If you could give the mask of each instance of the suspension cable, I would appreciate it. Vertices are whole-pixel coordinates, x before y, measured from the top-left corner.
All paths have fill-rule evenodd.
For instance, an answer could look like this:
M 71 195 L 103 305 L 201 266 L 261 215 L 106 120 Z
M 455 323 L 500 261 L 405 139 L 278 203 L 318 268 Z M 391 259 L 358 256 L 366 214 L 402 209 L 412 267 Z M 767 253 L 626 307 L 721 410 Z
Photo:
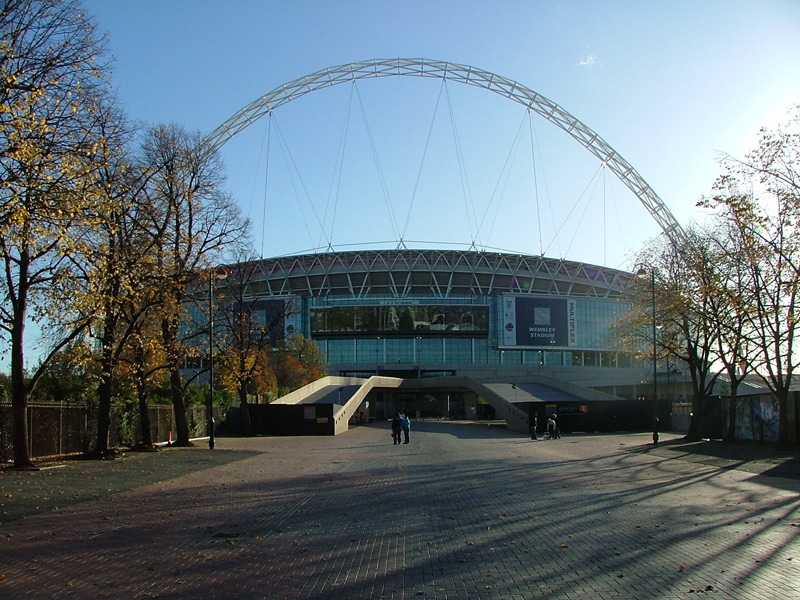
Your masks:
M 280 143 L 284 160 L 291 183 L 295 193 L 295 197 L 302 216 L 304 225 L 308 234 L 310 243 L 314 245 L 314 237 L 311 232 L 306 214 L 301 201 L 301 196 L 298 189 L 298 181 L 313 214 L 321 230 L 324 234 L 324 228 L 322 222 L 316 209 L 294 158 L 276 118 L 275 125 Z M 332 243 L 329 237 L 326 241 L 329 246 Z
M 545 195 L 549 209 L 551 225 L 554 230 L 557 230 L 556 218 L 553 210 L 552 195 L 550 194 L 546 168 L 544 168 L 543 154 L 540 143 L 540 139 L 537 133 L 535 120 L 531 118 L 529 122 L 535 141 L 535 147 L 539 159 L 539 163 L 542 167 L 541 172 L 541 178 L 544 188 Z M 543 231 L 540 240 L 540 254 L 544 255 L 549 245 L 545 249 L 544 244 L 544 236 Z M 559 256 L 564 256 L 560 248 L 560 241 L 557 236 L 551 241 L 555 241 Z M 538 182 L 537 184 L 537 195 L 538 193 Z
M 607 238 L 608 236 L 606 220 L 607 215 L 606 198 L 606 172 L 605 165 L 603 162 L 602 167 L 603 198 L 602 202 L 603 218 L 603 224 L 602 228 L 603 234 L 603 241 L 602 245 L 603 249 L 603 264 L 606 264 L 607 256 Z
M 443 78 L 437 97 L 428 131 L 413 190 L 402 232 L 401 239 L 405 238 L 410 222 L 413 206 L 415 202 L 416 196 L 429 146 L 432 135 L 438 109 L 445 83 Z
M 268 189 L 269 179 L 271 144 L 272 125 L 273 115 L 271 111 L 268 116 L 267 127 L 267 137 L 264 184 L 262 217 L 261 232 L 261 240 L 260 255 L 262 259 L 264 256 L 264 243 L 266 236 L 266 221 L 267 209 Z
M 449 93 L 449 88 L 445 85 L 445 92 L 451 124 L 451 128 L 455 148 L 458 167 L 468 226 L 470 230 L 470 235 L 473 245 L 476 241 L 478 231 L 473 232 L 473 224 L 477 229 L 477 219 L 467 173 L 456 122 L 453 107 Z
M 557 239 L 562 229 L 566 226 L 567 222 L 586 196 L 588 190 L 594 182 L 596 188 L 598 176 L 604 166 L 602 162 L 588 182 L 583 191 L 575 201 L 555 233 L 553 240 Z M 568 252 L 578 232 L 577 226 L 567 247 L 566 251 Z M 589 203 L 586 202 L 582 213 L 578 221 L 579 225 L 582 221 L 588 208 Z M 549 250 L 549 245 L 545 250 L 545 252 Z
M 338 148 L 330 183 L 323 222 L 327 224 L 329 209 L 331 214 L 330 219 L 330 231 L 328 237 L 328 250 L 332 251 L 333 247 L 331 242 L 333 238 L 340 194 L 342 178 L 344 169 L 344 159 L 347 143 L 354 91 L 356 84 L 355 79 L 351 87 L 346 111 L 342 126 Z M 324 237 L 324 232 L 320 234 L 320 238 Z M 322 239 L 319 240 L 321 245 Z
M 515 160 L 519 147 L 521 136 L 522 127 L 524 123 L 524 116 L 517 130 L 497 181 L 485 210 L 479 226 L 479 230 L 483 230 L 485 221 L 493 204 L 495 207 L 494 214 L 486 237 L 487 241 L 490 239 L 500 212 L 500 209 L 510 177 L 511 172 L 511 168 Z M 494 198 L 499 198 L 496 203 Z
M 382 170 L 377 150 L 360 93 L 357 86 L 355 88 L 357 97 L 367 133 L 368 138 L 379 181 L 386 205 L 390 223 L 394 234 L 399 241 L 401 238 L 399 228 L 396 220 L 387 185 Z
M 540 254 L 544 255 L 543 248 L 543 241 L 542 224 L 538 188 L 538 179 L 536 167 L 536 157 L 534 147 L 534 139 L 532 121 L 532 111 L 528 108 L 528 119 L 531 154 L 531 159 L 533 175 L 534 191 L 537 222 Z

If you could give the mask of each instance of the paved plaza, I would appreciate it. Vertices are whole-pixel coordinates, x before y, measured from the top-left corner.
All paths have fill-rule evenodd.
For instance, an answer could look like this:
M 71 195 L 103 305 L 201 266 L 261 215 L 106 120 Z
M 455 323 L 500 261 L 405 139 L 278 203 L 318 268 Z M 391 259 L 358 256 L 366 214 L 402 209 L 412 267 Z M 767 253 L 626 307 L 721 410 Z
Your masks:
M 669 446 L 676 436 L 662 435 L 663 445 L 653 449 L 649 435 L 579 435 L 537 442 L 519 434 L 478 424 L 414 422 L 410 445 L 392 446 L 388 424 L 363 425 L 337 437 L 218 438 L 214 452 L 203 446 L 134 454 L 115 461 L 73 461 L 37 472 L 0 471 L 0 598 L 319 599 L 669 599 L 714 598 L 795 600 L 800 597 L 800 481 L 782 463 L 700 455 Z

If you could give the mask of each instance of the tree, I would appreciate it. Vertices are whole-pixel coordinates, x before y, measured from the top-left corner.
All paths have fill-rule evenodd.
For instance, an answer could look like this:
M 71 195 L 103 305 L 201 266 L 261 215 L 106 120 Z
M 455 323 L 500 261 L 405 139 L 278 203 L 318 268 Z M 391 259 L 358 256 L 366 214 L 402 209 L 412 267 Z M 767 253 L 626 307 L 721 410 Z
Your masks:
M 178 445 L 189 445 L 189 432 L 186 414 L 185 391 L 186 382 L 181 373 L 182 360 L 199 347 L 188 340 L 201 332 L 181 328 L 192 321 L 185 316 L 191 298 L 189 287 L 202 285 L 203 273 L 220 260 L 225 251 L 235 251 L 237 245 L 246 243 L 249 223 L 241 217 L 237 207 L 222 189 L 224 178 L 219 157 L 204 144 L 199 134 L 190 134 L 176 125 L 152 127 L 147 133 L 143 145 L 143 163 L 148 173 L 152 174 L 143 190 L 151 209 L 146 226 L 154 243 L 153 264 L 160 281 L 160 333 L 169 375 Z
M 713 361 L 721 364 L 730 386 L 728 397 L 728 423 L 726 439 L 730 441 L 735 439 L 737 414 L 736 410 L 738 389 L 749 372 L 747 327 L 749 299 L 746 282 L 746 268 L 742 261 L 743 255 L 737 248 L 737 236 L 723 223 L 721 227 L 704 231 L 689 248 L 688 253 L 695 258 L 692 263 L 702 283 L 702 295 L 709 299 L 705 306 L 704 318 L 715 326 L 717 333 Z
M 0 263 L 4 269 L 0 286 L 0 328 L 10 342 L 15 468 L 32 468 L 28 453 L 26 408 L 28 396 L 52 357 L 62 348 L 81 336 L 89 324 L 71 305 L 75 273 L 70 258 L 80 249 L 85 233 L 94 227 L 99 204 L 105 201 L 97 186 L 97 170 L 104 162 L 107 149 L 103 126 L 110 115 L 103 37 L 96 34 L 93 22 L 84 15 L 76 2 L 53 0 L 5 0 L 0 11 L 0 214 Z M 51 344 L 38 368 L 26 380 L 24 367 L 25 327 L 31 319 L 46 327 Z
M 151 311 L 144 310 L 139 316 L 129 318 L 130 322 L 134 323 L 130 341 L 120 358 L 122 373 L 132 379 L 136 390 L 141 437 L 140 442 L 145 447 L 152 447 L 153 443 L 148 408 L 148 401 L 152 389 L 161 383 L 158 379 L 159 375 L 163 375 L 166 367 L 166 362 L 162 347 L 158 342 L 159 337 L 157 329 L 157 325 L 151 317 Z
M 31 399 L 38 401 L 74 403 L 90 402 L 95 384 L 86 367 L 90 353 L 86 345 L 82 343 L 76 343 L 65 348 L 55 355 L 44 368 L 36 387 L 31 393 Z
M 740 288 L 746 301 L 745 305 L 748 364 L 770 389 L 778 403 L 780 415 L 779 445 L 798 443 L 789 405 L 791 383 L 800 364 L 800 354 L 796 349 L 800 285 L 800 144 L 800 106 L 791 111 L 789 120 L 774 130 L 765 128 L 761 130 L 757 147 L 742 160 L 726 157 L 723 162 L 724 172 L 715 183 L 715 194 L 701 203 L 715 210 L 717 217 L 728 229 L 735 238 L 735 253 L 730 257 L 740 262 L 744 270 Z
M 656 347 L 656 359 L 673 357 L 688 366 L 692 384 L 692 417 L 687 439 L 699 439 L 705 432 L 706 403 L 718 379 L 713 358 L 719 335 L 717 324 L 708 319 L 713 298 L 709 293 L 709 288 L 704 282 L 708 275 L 708 266 L 704 261 L 703 240 L 697 231 L 690 229 L 686 231 L 687 241 L 683 248 L 676 248 L 668 238 L 660 238 L 652 242 L 646 251 L 639 254 L 637 261 L 649 275 L 645 278 L 637 278 L 636 284 L 625 292 L 622 299 L 630 303 L 632 310 L 615 328 L 626 347 L 639 348 L 639 356 L 652 360 L 652 347 Z M 656 321 L 656 339 L 652 337 L 654 317 Z
M 687 229 L 686 241 L 681 248 L 674 248 L 665 257 L 672 266 L 670 272 L 672 295 L 675 300 L 673 307 L 674 326 L 679 333 L 674 351 L 676 356 L 688 366 L 692 383 L 692 413 L 687 439 L 697 440 L 710 434 L 706 421 L 711 414 L 708 403 L 719 378 L 719 372 L 715 365 L 715 351 L 719 344 L 720 330 L 718 322 L 711 318 L 718 303 L 709 282 L 713 277 L 712 261 L 709 257 L 708 246 L 701 232 L 696 229 Z
M 326 375 L 327 371 L 327 366 L 324 353 L 317 343 L 299 334 L 295 334 L 278 345 L 274 367 L 280 395 L 291 392 Z
M 98 394 L 97 435 L 94 452 L 101 456 L 109 452 L 108 441 L 110 425 L 110 411 L 121 361 L 125 356 L 129 343 L 146 344 L 141 338 L 142 321 L 151 309 L 158 304 L 159 295 L 157 291 L 160 283 L 154 271 L 152 258 L 155 240 L 143 226 L 152 208 L 141 190 L 147 184 L 148 172 L 125 158 L 121 151 L 125 146 L 121 140 L 114 146 L 120 151 L 109 159 L 101 174 L 104 190 L 107 195 L 106 211 L 99 221 L 99 225 L 90 237 L 91 241 L 81 259 L 87 282 L 86 306 L 87 315 L 92 321 L 92 331 L 98 343 L 97 368 L 99 381 Z M 149 440 L 149 425 L 146 406 L 141 407 L 141 387 L 137 385 L 140 402 L 140 421 L 143 436 Z
M 252 279 L 257 272 L 257 263 L 252 261 L 241 261 L 236 269 L 228 273 L 225 289 L 227 298 L 218 311 L 220 330 L 215 337 L 222 351 L 219 363 L 219 378 L 225 388 L 239 398 L 242 434 L 252 435 L 248 403 L 248 394 L 268 394 L 277 390 L 277 384 L 270 357 L 274 342 L 283 338 L 283 321 L 291 312 L 291 303 L 283 300 L 270 303 L 255 297 L 251 292 Z M 276 309 L 278 302 L 282 308 Z

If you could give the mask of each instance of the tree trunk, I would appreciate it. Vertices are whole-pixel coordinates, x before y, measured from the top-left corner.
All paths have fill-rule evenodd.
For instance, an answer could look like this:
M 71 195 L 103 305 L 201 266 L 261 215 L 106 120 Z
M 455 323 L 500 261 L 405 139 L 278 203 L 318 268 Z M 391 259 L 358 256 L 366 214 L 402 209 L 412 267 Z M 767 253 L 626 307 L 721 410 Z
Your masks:
M 179 323 L 177 318 L 171 317 L 162 320 L 162 335 L 168 359 L 170 384 L 176 437 L 175 446 L 190 446 L 188 423 L 185 404 L 183 385 L 183 381 L 180 371 L 179 364 L 180 354 L 178 350 L 178 335 Z
M 728 424 L 725 441 L 730 442 L 736 441 L 737 414 L 738 388 L 738 381 L 732 377 L 729 399 L 728 416 Z
M 776 394 L 776 398 L 778 402 L 779 418 L 779 432 L 777 445 L 780 447 L 789 447 L 790 445 L 789 426 L 790 428 L 788 405 L 789 407 L 788 394 L 788 390 L 784 388 L 780 390 Z
M 113 391 L 113 382 L 115 366 L 113 357 L 108 350 L 114 346 L 110 335 L 104 335 L 102 342 L 103 354 L 101 358 L 100 381 L 98 388 L 97 436 L 95 446 L 95 453 L 100 456 L 108 454 L 109 450 L 109 435 L 111 423 L 110 413 Z
M 13 426 L 13 442 L 14 468 L 21 469 L 30 469 L 35 467 L 30 457 L 28 445 L 28 421 L 27 417 L 28 395 L 28 390 L 25 383 L 24 360 L 24 343 L 25 311 L 17 306 L 14 317 L 15 324 L 11 336 L 11 383 Z M 18 301 L 21 305 L 25 301 L 22 296 Z
M 153 445 L 149 412 L 148 407 L 148 387 L 146 371 L 146 357 L 144 349 L 141 343 L 141 336 L 137 335 L 134 339 L 134 363 L 133 367 L 134 371 L 137 391 L 138 407 L 140 426 L 141 443 L 148 447 Z
M 736 441 L 736 422 L 737 398 L 732 392 L 728 399 L 728 424 L 727 424 L 725 440 L 727 442 L 732 442 Z
M 111 381 L 107 376 L 107 374 L 103 374 L 98 389 L 97 430 L 97 436 L 94 450 L 95 454 L 102 456 L 108 454 L 109 450 L 110 413 L 112 392 L 111 387 Z
M 692 397 L 692 413 L 691 415 L 689 429 L 685 437 L 686 440 L 692 442 L 701 440 L 701 424 L 701 411 L 703 407 L 703 398 L 696 390 Z
M 179 369 L 174 365 L 170 367 L 170 377 L 174 418 L 176 433 L 175 446 L 190 446 L 188 422 L 183 391 L 183 384 L 181 375 Z
M 249 406 L 246 389 L 242 386 L 239 390 L 240 406 L 240 418 L 242 435 L 247 436 L 251 436 L 253 435 L 251 419 L 250 420 Z
M 138 405 L 138 410 L 139 414 L 141 442 L 143 445 L 148 447 L 153 445 L 151 430 L 151 426 L 147 401 L 148 397 L 146 389 L 144 385 L 140 383 L 137 385 Z
M 21 392 L 15 389 L 16 386 L 12 386 L 13 436 L 13 450 L 14 460 L 13 467 L 19 469 L 27 469 L 34 468 L 34 465 L 30 458 L 28 450 L 27 419 L 27 391 L 23 389 Z

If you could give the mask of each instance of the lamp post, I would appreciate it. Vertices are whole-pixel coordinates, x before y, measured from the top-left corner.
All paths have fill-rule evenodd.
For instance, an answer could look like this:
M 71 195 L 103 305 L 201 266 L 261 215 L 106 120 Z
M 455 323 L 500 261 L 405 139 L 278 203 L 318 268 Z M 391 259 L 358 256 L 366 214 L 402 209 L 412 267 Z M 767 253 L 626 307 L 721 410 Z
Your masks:
M 209 378 L 209 391 L 207 413 L 207 426 L 209 437 L 209 448 L 213 450 L 215 446 L 215 436 L 214 431 L 215 423 L 213 415 L 214 374 L 214 280 L 224 280 L 227 276 L 227 271 L 222 268 L 216 268 L 209 271 Z
M 653 375 L 653 444 L 657 446 L 659 439 L 659 434 L 657 404 L 657 365 L 656 320 L 656 299 L 655 276 L 655 270 L 652 266 L 649 270 L 651 288 L 652 326 L 652 342 L 653 346 L 652 351 Z M 637 277 L 643 278 L 649 275 L 645 269 L 640 268 L 637 273 Z

